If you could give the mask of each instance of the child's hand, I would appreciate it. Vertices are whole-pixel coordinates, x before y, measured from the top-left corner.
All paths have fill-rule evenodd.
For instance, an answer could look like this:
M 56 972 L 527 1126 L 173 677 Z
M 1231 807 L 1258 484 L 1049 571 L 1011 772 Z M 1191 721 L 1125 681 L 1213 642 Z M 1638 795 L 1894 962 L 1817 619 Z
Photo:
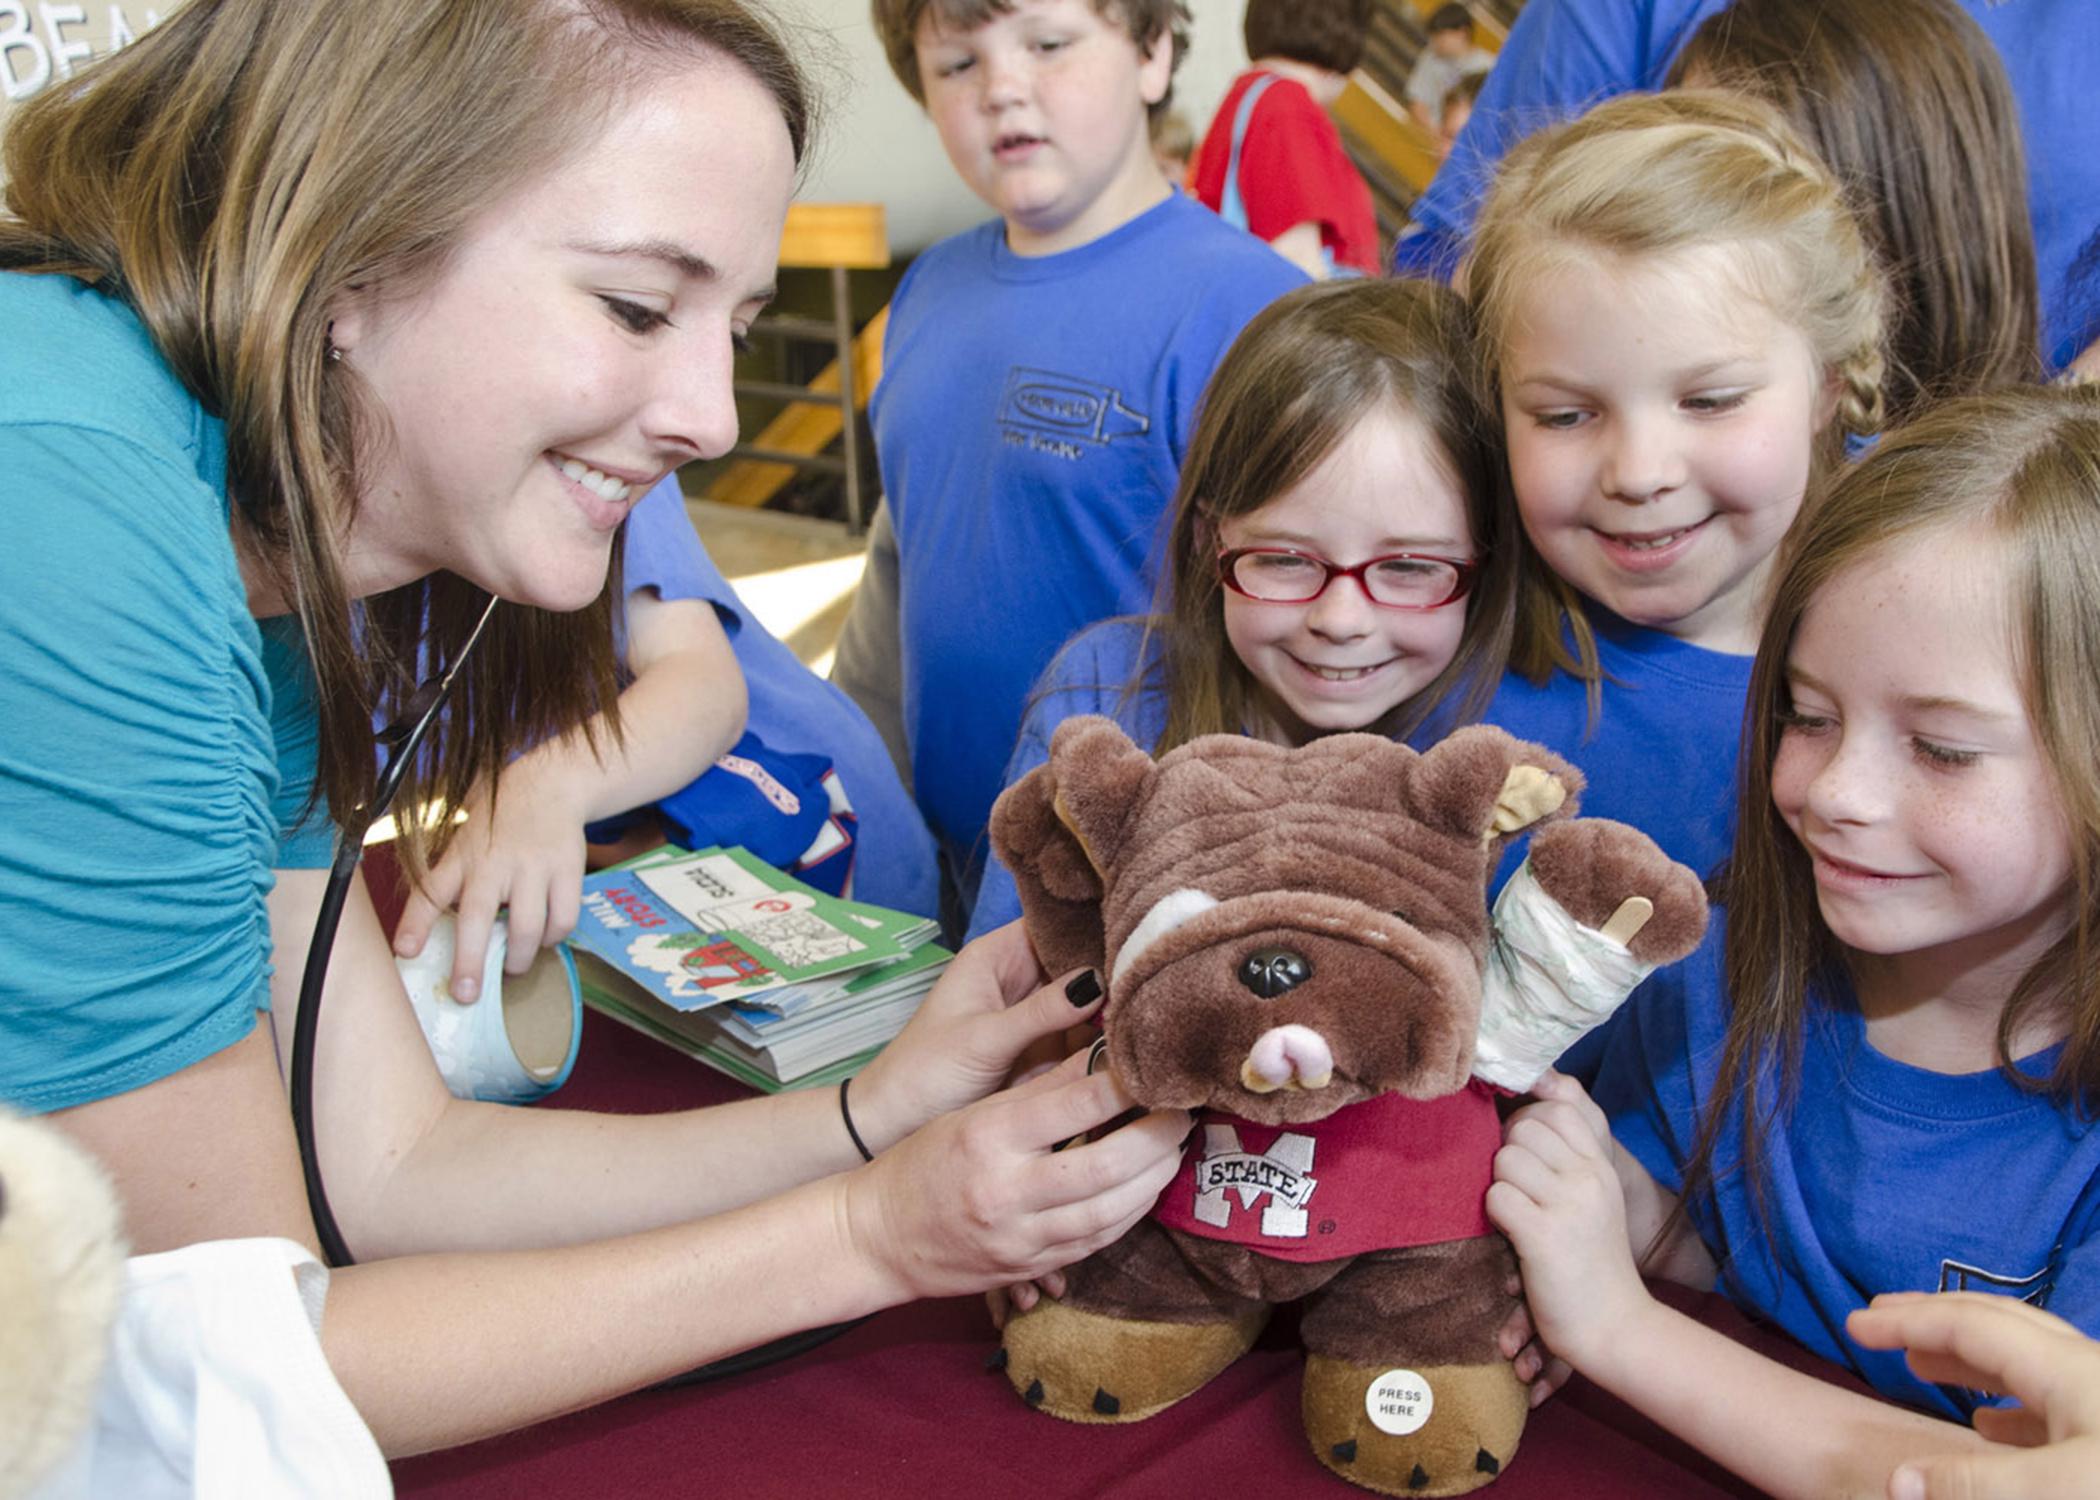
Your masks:
M 1056 1270 L 1030 1280 L 1019 1281 L 1006 1286 L 996 1287 L 986 1293 L 986 1301 L 994 1330 L 1001 1330 L 1010 1315 L 1027 1312 L 1037 1305 L 1041 1296 L 1046 1295 L 1054 1299 L 1061 1299 L 1067 1286 L 1062 1270 Z
M 1624 1202 L 1607 1121 L 1577 1082 L 1551 1070 L 1533 1088 L 1536 1101 L 1510 1116 L 1486 1201 L 1489 1218 L 1510 1238 L 1519 1258 L 1530 1318 L 1540 1344 L 1537 1375 L 1547 1375 L 1551 1351 L 1581 1370 L 1609 1346 L 1650 1301 L 1628 1245 Z
M 420 953 L 439 912 L 457 908 L 457 937 L 450 993 L 463 1004 L 477 999 L 490 932 L 499 910 L 508 906 L 507 973 L 524 973 L 542 945 L 555 944 L 574 930 L 585 869 L 584 810 L 551 779 L 536 776 L 529 756 L 507 768 L 492 817 L 485 792 L 478 788 L 466 801 L 467 818 L 443 858 L 429 872 L 424 890 L 411 893 L 395 931 L 394 950 L 405 958 Z
M 2064 1320 L 2006 1296 L 1960 1292 L 1935 1294 L 1887 1293 L 1848 1317 L 1847 1332 L 1866 1348 L 1907 1348 L 1909 1366 L 1921 1379 L 2011 1394 L 2023 1404 L 2016 1408 L 1979 1407 L 1973 1416 L 1976 1433 L 2004 1448 L 1906 1463 L 1891 1474 L 1889 1500 L 1995 1500 L 2022 1497 L 2051 1500 L 2091 1495 L 2100 1466 L 2100 1346 Z

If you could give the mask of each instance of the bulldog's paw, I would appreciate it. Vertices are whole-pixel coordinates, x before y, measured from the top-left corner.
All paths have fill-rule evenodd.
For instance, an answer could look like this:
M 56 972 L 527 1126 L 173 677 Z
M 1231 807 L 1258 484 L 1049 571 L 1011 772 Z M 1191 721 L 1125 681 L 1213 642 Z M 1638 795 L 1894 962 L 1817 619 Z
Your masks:
M 1527 855 L 1538 885 L 1583 926 L 1605 932 L 1623 944 L 1641 963 L 1657 965 L 1680 959 L 1697 947 L 1705 929 L 1708 907 L 1704 889 L 1694 872 L 1669 858 L 1647 835 L 1628 825 L 1605 819 L 1578 819 L 1540 830 Z
M 1139 1421 L 1194 1393 L 1252 1346 L 1267 1318 L 1267 1308 L 1255 1306 L 1231 1322 L 1190 1324 L 1125 1320 L 1083 1310 L 1046 1298 L 1029 1311 L 1009 1317 L 1000 1354 L 1008 1381 L 1029 1405 L 1069 1421 L 1100 1424 Z
M 1305 1369 L 1302 1403 L 1304 1428 L 1316 1456 L 1328 1469 L 1358 1485 L 1385 1495 L 1433 1497 L 1459 1495 L 1491 1482 L 1516 1451 L 1528 1410 L 1527 1392 L 1507 1360 L 1487 1364 L 1407 1368 L 1361 1365 L 1312 1353 Z

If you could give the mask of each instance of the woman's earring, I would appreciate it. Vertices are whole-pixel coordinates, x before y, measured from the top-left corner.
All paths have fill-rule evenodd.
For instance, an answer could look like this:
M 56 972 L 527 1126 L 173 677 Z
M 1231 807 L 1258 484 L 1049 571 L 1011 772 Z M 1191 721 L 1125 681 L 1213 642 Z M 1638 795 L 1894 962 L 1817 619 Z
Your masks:
M 341 348 L 331 343 L 328 347 L 326 353 L 326 361 L 332 364 L 338 364 L 342 361 L 343 353 Z

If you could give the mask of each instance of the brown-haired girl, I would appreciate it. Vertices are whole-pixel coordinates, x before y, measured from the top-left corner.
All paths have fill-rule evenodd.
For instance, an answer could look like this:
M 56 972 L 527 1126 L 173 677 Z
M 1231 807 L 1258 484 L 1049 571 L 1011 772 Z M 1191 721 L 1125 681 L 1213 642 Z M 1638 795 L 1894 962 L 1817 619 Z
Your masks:
M 1039 683 L 1007 774 L 1008 784 L 1045 759 L 1055 726 L 1074 714 L 1111 713 L 1140 742 L 1160 752 L 1207 733 L 1248 733 L 1289 745 L 1343 730 L 1402 736 L 1469 717 L 1496 682 L 1506 650 L 1516 580 L 1491 422 L 1480 398 L 1467 312 L 1454 294 L 1430 282 L 1339 282 L 1298 289 L 1265 308 L 1240 334 L 1208 384 L 1172 516 L 1162 613 L 1101 623 L 1073 638 Z M 996 862 L 989 866 L 972 915 L 972 932 L 985 932 L 1020 915 L 1012 878 Z
M 0 470 L 8 474 L 0 565 L 0 1098 L 49 1115 L 110 1169 L 134 1250 L 176 1252 L 201 1285 L 225 1274 L 224 1243 L 271 1246 L 238 1295 L 307 1376 L 331 1369 L 341 1389 L 312 1403 L 341 1474 L 383 1489 L 378 1449 L 407 1454 L 571 1410 L 777 1335 L 921 1295 L 971 1291 L 1073 1260 L 1136 1220 L 1174 1169 L 1185 1114 L 1117 1130 L 1084 1174 L 1048 1153 L 1082 1119 L 1109 1120 L 1126 1101 L 1107 1079 L 1067 1078 L 936 1120 L 996 1089 L 1012 1057 L 1099 993 L 1090 978 L 1049 989 L 1017 937 L 964 955 L 911 1029 L 850 1095 L 795 1095 L 653 1120 L 508 1109 L 453 1100 L 439 1077 L 362 884 L 350 884 L 318 1038 L 312 1134 L 340 1233 L 364 1265 L 322 1273 L 284 1086 L 305 955 L 327 888 L 331 813 L 350 826 L 376 785 L 372 714 L 406 697 L 408 663 L 456 664 L 487 597 L 503 599 L 403 806 L 454 802 L 521 740 L 615 711 L 605 600 L 609 553 L 632 503 L 664 473 L 732 443 L 731 351 L 771 296 L 780 231 L 811 113 L 800 71 L 771 24 L 737 0 L 376 0 L 356 6 L 191 0 L 145 37 L 26 105 L 8 127 L 0 265 Z M 308 1493 L 298 1476 L 272 1471 L 254 1490 Z
M 1970 1431 L 1849 1394 L 1764 1358 L 1651 1298 L 1639 1270 L 1712 1286 L 1895 1399 L 1941 1418 L 1965 1418 L 2003 1398 L 1937 1382 L 1887 1348 L 1846 1338 L 1846 1319 L 1879 1292 L 1975 1291 L 2042 1304 L 2090 1336 L 2100 1319 L 2100 982 L 2091 958 L 2100 936 L 2100 612 L 2089 582 L 2100 562 L 2100 404 L 2088 392 L 2027 389 L 1951 402 L 1886 441 L 1805 518 L 1788 545 L 1752 676 L 1737 852 L 1725 884 L 1726 920 L 1697 955 L 1654 979 L 1630 1002 L 1590 1098 L 1557 1075 L 1510 1123 L 1487 1206 L 1515 1244 L 1542 1345 L 1760 1488 L 1778 1495 L 1880 1494 L 1899 1463 L 1974 1445 Z M 1519 1354 L 1519 1375 L 1555 1384 L 1536 1349 Z

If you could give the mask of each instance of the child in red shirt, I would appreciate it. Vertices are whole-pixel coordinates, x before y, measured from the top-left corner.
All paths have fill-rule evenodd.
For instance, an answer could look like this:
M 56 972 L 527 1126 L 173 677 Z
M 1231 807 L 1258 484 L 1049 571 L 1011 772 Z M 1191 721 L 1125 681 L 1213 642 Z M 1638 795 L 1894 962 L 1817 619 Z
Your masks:
M 1369 188 L 1344 150 L 1338 130 L 1326 113 L 1362 56 L 1371 0 L 1250 0 L 1242 29 L 1252 67 L 1238 78 L 1218 109 L 1189 169 L 1189 190 L 1206 205 L 1263 240 L 1316 277 L 1355 273 L 1378 275 L 1380 265 L 1377 226 Z

